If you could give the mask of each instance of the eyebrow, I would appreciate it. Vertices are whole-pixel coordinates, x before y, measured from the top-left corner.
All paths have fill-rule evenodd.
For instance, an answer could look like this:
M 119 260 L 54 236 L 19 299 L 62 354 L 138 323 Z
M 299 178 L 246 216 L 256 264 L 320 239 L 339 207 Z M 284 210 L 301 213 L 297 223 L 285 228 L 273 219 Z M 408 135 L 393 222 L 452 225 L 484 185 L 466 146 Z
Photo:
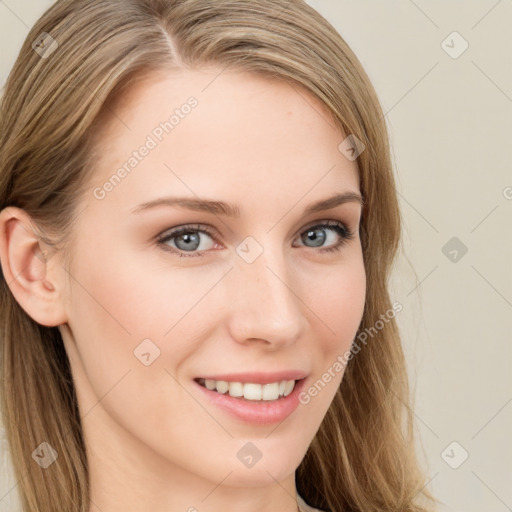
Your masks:
M 172 207 L 177 206 L 196 211 L 207 212 L 216 215 L 221 215 L 236 218 L 240 218 L 240 209 L 238 205 L 233 205 L 220 201 L 186 197 L 163 197 L 142 204 L 133 209 L 131 213 L 137 213 L 157 207 L 164 206 Z M 343 192 L 315 202 L 310 205 L 304 210 L 303 215 L 307 215 L 321 211 L 331 209 L 343 204 L 351 202 L 357 202 L 364 206 L 364 200 L 359 193 L 351 192 Z

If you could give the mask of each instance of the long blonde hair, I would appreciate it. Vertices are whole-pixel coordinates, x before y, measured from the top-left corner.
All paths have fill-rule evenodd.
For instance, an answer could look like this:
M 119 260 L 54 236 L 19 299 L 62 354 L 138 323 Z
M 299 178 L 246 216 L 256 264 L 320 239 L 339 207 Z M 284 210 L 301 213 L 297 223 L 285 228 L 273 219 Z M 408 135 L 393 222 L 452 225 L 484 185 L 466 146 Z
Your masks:
M 361 191 L 365 200 L 361 224 L 361 235 L 367 279 L 367 300 L 359 333 L 370 330 L 392 306 L 387 283 L 400 240 L 401 224 L 385 121 L 376 93 L 356 56 L 332 26 L 303 0 L 59 0 L 42 16 L 29 33 L 7 82 L 0 106 L 0 208 L 14 206 L 24 209 L 47 236 L 46 243 L 65 248 L 78 200 L 89 175 L 94 131 L 112 101 L 147 71 L 212 64 L 266 75 L 304 89 L 321 99 L 344 134 L 355 135 L 366 147 L 357 159 Z M 350 361 L 329 410 L 296 473 L 297 490 L 309 504 L 327 511 L 402 512 L 432 512 L 436 500 L 425 489 L 426 480 L 415 453 L 415 434 L 405 362 L 395 318 L 391 318 Z M 57 327 L 43 327 L 31 319 L 15 300 L 5 279 L 1 279 L 0 308 L 1 405 L 4 424 L 24 512 L 89 511 L 88 468 L 70 365 Z M 57 462 L 44 471 L 32 460 L 31 453 L 44 439 L 60 454 Z M 32 43 L 44 32 L 46 36 L 46 55 L 34 50 Z

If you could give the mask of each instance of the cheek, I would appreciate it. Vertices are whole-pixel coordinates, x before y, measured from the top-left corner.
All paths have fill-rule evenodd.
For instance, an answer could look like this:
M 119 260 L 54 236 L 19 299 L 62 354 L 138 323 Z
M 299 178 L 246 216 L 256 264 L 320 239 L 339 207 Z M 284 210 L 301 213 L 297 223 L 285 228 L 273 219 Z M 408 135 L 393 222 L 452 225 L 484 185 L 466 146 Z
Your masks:
M 204 273 L 180 272 L 170 267 L 162 268 L 161 262 L 156 265 L 142 265 L 136 256 L 122 257 L 112 249 L 115 245 L 110 242 L 108 252 L 94 254 L 94 259 L 85 251 L 72 270 L 72 289 L 69 324 L 77 344 L 65 347 L 70 351 L 76 385 L 83 412 L 94 410 L 99 414 L 99 408 L 95 408 L 101 398 L 102 408 L 121 425 L 137 437 L 158 446 L 154 432 L 171 433 L 173 437 L 186 439 L 191 429 L 190 419 L 198 416 L 198 405 L 178 383 L 181 364 L 198 349 L 199 332 L 203 332 L 208 316 L 203 313 L 208 301 L 201 301 L 222 275 L 223 271 Z M 168 417 L 162 413 L 166 410 L 173 411 Z M 94 421 L 92 414 L 88 419 Z
M 135 251 L 131 254 L 129 248 L 115 252 L 116 243 L 111 241 L 107 244 L 109 251 L 84 251 L 83 257 L 74 266 L 72 284 L 72 310 L 70 314 L 75 324 L 88 331 L 93 330 L 100 331 L 105 339 L 108 334 L 118 333 L 113 340 L 122 337 L 130 340 L 131 344 L 151 336 L 161 340 L 169 336 L 173 330 L 185 317 L 200 301 L 205 294 L 219 278 L 222 272 L 205 272 L 198 268 L 191 270 L 176 268 L 175 264 L 167 264 L 164 258 L 143 256 Z
M 311 276 L 306 277 L 308 284 L 305 288 L 306 303 L 316 314 L 317 335 L 322 331 L 323 336 L 317 336 L 323 352 L 332 356 L 348 349 L 356 334 L 362 318 L 365 305 L 366 293 L 366 275 L 362 257 L 356 256 L 331 269 L 327 272 L 323 271 L 319 273 L 316 280 Z
M 98 247 L 108 247 L 108 251 L 83 249 L 71 271 L 72 290 L 69 314 L 69 323 L 76 341 L 76 347 L 87 378 L 97 396 L 102 396 L 116 380 L 129 370 L 146 373 L 140 376 L 143 384 L 159 375 L 167 380 L 171 379 L 164 369 L 173 373 L 180 368 L 180 363 L 197 349 L 196 340 L 204 338 L 213 321 L 208 319 L 221 317 L 207 314 L 213 307 L 207 296 L 209 292 L 220 280 L 227 269 L 217 267 L 209 270 L 198 267 L 194 269 L 177 268 L 162 258 L 142 258 L 135 252 L 115 250 L 116 244 L 111 241 L 103 244 L 97 243 Z M 129 379 L 136 378 L 133 372 Z
M 315 346 L 311 348 L 312 376 L 306 383 L 298 398 L 302 408 L 307 411 L 306 420 L 312 437 L 325 416 L 342 381 L 353 341 L 356 336 L 364 312 L 366 293 L 366 275 L 362 257 L 332 270 L 328 279 L 322 279 L 322 285 L 309 288 L 316 292 L 307 294 L 308 306 L 316 313 L 315 322 L 312 326 L 312 336 Z

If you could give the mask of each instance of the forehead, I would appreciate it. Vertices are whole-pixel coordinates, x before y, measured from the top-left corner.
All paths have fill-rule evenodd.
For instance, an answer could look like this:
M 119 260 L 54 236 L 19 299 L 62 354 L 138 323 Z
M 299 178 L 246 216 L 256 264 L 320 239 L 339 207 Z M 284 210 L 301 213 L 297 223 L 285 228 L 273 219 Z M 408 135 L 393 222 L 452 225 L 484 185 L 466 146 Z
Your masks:
M 299 86 L 251 73 L 209 68 L 162 71 L 137 82 L 109 107 L 105 123 L 97 136 L 98 159 L 91 188 L 107 186 L 109 200 L 116 202 L 118 207 L 126 207 L 135 200 L 142 202 L 154 199 L 155 192 L 206 197 L 253 199 L 257 202 L 264 198 L 268 208 L 275 199 L 286 202 L 297 202 L 305 194 L 312 193 L 312 199 L 334 189 L 358 191 L 357 163 L 347 160 L 338 147 L 346 135 L 335 125 L 329 111 L 318 99 Z

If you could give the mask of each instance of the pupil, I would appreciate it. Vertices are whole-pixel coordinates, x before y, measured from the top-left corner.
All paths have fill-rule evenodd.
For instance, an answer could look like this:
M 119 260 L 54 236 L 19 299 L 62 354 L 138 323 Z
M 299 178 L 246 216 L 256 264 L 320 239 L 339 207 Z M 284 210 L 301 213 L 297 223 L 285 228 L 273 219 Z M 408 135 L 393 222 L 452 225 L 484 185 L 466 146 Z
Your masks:
M 199 242 L 199 239 L 198 234 L 194 233 L 188 233 L 180 236 L 177 240 L 176 244 L 180 249 L 184 249 L 186 250 L 191 248 L 196 249 Z M 182 239 L 185 242 L 184 247 L 179 247 L 179 244 Z M 193 246 L 195 242 L 196 246 Z
M 309 240 L 313 242 L 314 242 L 314 246 L 319 246 L 323 245 L 324 242 L 326 237 L 325 232 L 323 229 L 317 229 L 315 230 L 309 230 L 306 235 Z M 320 236 L 317 236 L 317 233 L 320 233 Z

